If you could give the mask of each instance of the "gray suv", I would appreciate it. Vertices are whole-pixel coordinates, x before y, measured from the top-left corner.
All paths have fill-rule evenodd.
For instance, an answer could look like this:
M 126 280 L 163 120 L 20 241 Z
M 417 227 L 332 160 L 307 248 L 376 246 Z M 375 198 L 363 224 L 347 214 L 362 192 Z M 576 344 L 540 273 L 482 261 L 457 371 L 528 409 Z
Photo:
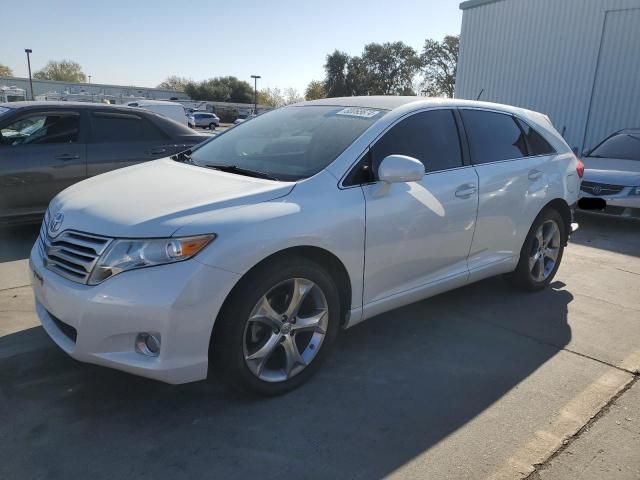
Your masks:
M 135 108 L 88 103 L 62 102 L 15 102 L 0 104 L 0 224 L 9 224 L 39 221 L 52 198 L 60 191 L 77 182 L 92 176 L 130 165 L 169 156 L 188 149 L 208 138 L 194 132 L 187 127 L 155 113 Z
M 193 112 L 188 118 L 189 126 L 193 128 L 197 127 L 208 128 L 213 130 L 219 126 L 220 120 L 218 116 L 212 113 L 204 112 Z

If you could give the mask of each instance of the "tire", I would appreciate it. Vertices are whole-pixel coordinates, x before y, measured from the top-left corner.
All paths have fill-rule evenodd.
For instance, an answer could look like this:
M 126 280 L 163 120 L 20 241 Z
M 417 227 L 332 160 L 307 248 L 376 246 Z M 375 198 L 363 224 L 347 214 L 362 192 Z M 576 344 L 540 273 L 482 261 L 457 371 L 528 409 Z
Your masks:
M 329 353 L 337 335 L 340 319 L 340 301 L 336 285 L 326 270 L 314 262 L 300 257 L 293 257 L 270 262 L 251 273 L 235 287 L 219 314 L 211 342 L 210 358 L 222 379 L 233 387 L 249 393 L 267 396 L 280 395 L 298 387 L 314 374 Z M 307 293 L 295 308 L 293 300 L 294 286 Z M 322 305 L 327 306 L 324 316 Z
M 535 220 L 526 238 L 520 253 L 520 257 L 517 267 L 512 273 L 505 275 L 506 281 L 521 289 L 527 291 L 537 291 L 546 288 L 552 281 L 560 265 L 567 237 L 566 226 L 560 213 L 556 209 L 549 208 L 542 211 Z
M 213 122 L 209 124 L 208 127 L 211 130 L 215 130 L 216 127 L 215 122 L 214 124 Z

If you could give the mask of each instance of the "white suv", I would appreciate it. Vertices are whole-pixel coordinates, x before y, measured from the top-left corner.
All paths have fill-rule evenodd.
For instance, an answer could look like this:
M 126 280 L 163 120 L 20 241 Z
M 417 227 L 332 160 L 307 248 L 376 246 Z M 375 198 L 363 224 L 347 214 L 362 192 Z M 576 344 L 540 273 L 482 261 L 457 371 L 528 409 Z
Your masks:
M 218 116 L 212 113 L 204 112 L 198 112 L 196 111 L 189 115 L 188 120 L 188 125 L 192 128 L 198 127 L 207 128 L 213 130 L 219 126 L 220 120 Z
M 329 352 L 339 330 L 383 312 L 496 274 L 507 274 L 509 281 L 531 291 L 546 287 L 558 269 L 571 228 L 572 208 L 578 197 L 583 167 L 546 116 L 518 108 L 486 103 L 413 97 L 354 97 L 307 102 L 269 112 L 228 131 L 183 154 L 101 175 L 70 187 L 53 199 L 30 257 L 37 312 L 46 331 L 61 348 L 77 359 L 172 383 L 184 383 L 206 378 L 210 364 L 218 368 L 226 379 L 239 386 L 266 395 L 284 393 L 309 378 Z

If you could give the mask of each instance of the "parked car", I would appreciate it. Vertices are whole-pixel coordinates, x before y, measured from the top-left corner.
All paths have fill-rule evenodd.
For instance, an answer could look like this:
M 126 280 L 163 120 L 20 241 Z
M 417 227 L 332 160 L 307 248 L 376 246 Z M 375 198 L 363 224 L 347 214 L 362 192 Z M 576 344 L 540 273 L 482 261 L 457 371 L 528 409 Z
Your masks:
M 208 128 L 212 130 L 219 127 L 220 121 L 219 117 L 213 113 L 203 112 L 196 112 L 198 111 L 192 113 L 188 118 L 189 127 L 194 128 L 199 127 Z
M 91 103 L 57 102 L 15 102 L 0 104 L 0 223 L 12 223 L 40 221 L 51 199 L 60 191 L 77 182 L 101 173 L 142 162 L 164 157 L 189 148 L 206 139 L 188 128 L 164 117 L 146 110 Z
M 579 207 L 590 212 L 632 218 L 640 218 L 640 129 L 625 129 L 611 135 L 604 140 L 594 148 L 584 154 L 585 174 L 581 187 L 581 198 L 579 202 Z
M 248 115 L 241 115 L 234 121 L 234 125 L 238 125 L 244 122 L 256 117 L 256 115 L 254 114 L 250 114 Z
M 414 97 L 370 97 L 322 99 L 274 110 L 219 135 L 183 154 L 95 177 L 65 190 L 52 201 L 30 258 L 37 313 L 49 336 L 73 358 L 172 383 L 184 383 L 206 378 L 211 359 L 223 378 L 245 389 L 265 395 L 281 394 L 305 382 L 327 357 L 339 331 L 388 310 L 497 274 L 507 274 L 509 281 L 529 291 L 545 288 L 557 273 L 572 226 L 572 207 L 578 199 L 581 164 L 546 116 L 517 108 L 487 103 Z
M 130 102 L 127 105 L 131 107 L 137 107 L 145 109 L 165 116 L 183 125 L 188 125 L 188 118 L 184 106 L 179 103 L 170 101 L 152 100 L 144 100 L 140 101 Z

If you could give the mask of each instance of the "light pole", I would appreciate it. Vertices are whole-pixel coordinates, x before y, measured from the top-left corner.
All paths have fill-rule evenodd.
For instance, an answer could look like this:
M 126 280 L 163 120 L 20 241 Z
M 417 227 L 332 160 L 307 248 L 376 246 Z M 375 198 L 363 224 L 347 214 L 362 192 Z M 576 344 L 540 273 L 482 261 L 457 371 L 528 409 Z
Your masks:
M 258 75 L 251 75 L 251 79 L 252 77 L 254 80 L 254 115 L 257 115 L 257 79 L 259 79 L 262 77 Z
M 90 85 L 91 81 L 91 77 L 93 76 L 89 75 L 88 76 L 88 82 Z
M 25 49 L 25 53 L 27 54 L 28 68 L 29 79 L 30 87 L 31 99 L 33 102 L 34 98 L 31 69 L 30 62 L 30 54 L 32 53 L 32 49 Z

